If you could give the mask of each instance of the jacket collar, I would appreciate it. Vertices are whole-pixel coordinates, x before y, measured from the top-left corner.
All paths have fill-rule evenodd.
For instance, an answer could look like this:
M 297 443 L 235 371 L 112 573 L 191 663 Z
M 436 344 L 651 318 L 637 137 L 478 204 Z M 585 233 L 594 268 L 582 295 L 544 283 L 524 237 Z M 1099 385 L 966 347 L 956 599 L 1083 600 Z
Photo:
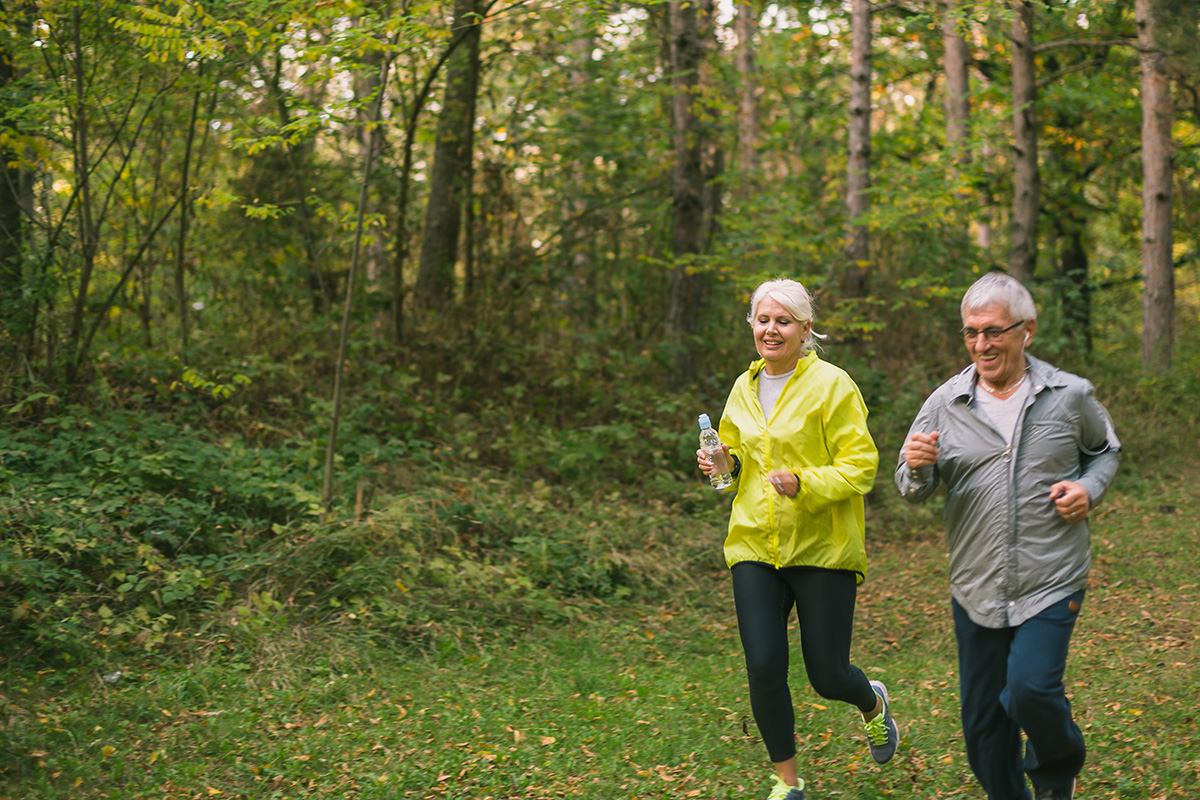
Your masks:
M 1026 354 L 1025 356 L 1030 378 L 1031 390 L 1035 395 L 1046 387 L 1061 388 L 1066 382 L 1066 373 L 1046 362 Z M 972 363 L 950 380 L 950 390 L 954 400 L 970 401 L 974 397 L 976 382 L 976 366 Z
M 793 377 L 802 373 L 808 369 L 813 364 L 820 359 L 814 351 L 809 351 L 801 356 L 797 363 Z M 757 359 L 750 364 L 748 370 L 751 379 L 756 381 L 765 368 L 766 364 L 765 359 Z

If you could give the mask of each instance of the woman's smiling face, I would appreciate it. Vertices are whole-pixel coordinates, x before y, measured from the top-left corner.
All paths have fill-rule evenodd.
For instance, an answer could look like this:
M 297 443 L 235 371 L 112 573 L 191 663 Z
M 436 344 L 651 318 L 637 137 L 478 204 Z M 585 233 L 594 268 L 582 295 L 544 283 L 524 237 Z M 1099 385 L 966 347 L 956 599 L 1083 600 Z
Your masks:
M 766 373 L 773 375 L 782 374 L 794 369 L 802 353 L 804 343 L 808 336 L 811 325 L 811 321 L 799 321 L 772 297 L 766 296 L 760 300 L 754 315 L 753 330 L 756 349 L 766 363 Z

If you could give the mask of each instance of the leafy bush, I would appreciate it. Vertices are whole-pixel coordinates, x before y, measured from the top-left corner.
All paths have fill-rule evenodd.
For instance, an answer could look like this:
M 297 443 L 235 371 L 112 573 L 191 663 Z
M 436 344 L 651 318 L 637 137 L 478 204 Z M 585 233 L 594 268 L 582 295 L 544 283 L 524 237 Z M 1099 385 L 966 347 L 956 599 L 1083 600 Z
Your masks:
M 157 644 L 180 619 L 230 599 L 233 587 L 264 563 L 258 548 L 274 528 L 319 511 L 315 497 L 293 477 L 295 459 L 287 451 L 251 449 L 235 436 L 219 443 L 156 416 L 114 410 L 100 420 L 80 409 L 69 409 L 34 428 L 0 431 L 0 512 L 4 521 L 3 545 L 0 549 L 0 602 L 11 609 L 4 624 L 18 634 L 66 652 L 98 635 L 131 638 L 145 645 Z
M 626 597 L 655 598 L 669 591 L 687 591 L 693 571 L 718 566 L 723 525 L 718 497 L 703 496 L 714 515 L 696 514 L 695 527 L 675 525 L 677 508 L 634 501 L 618 490 L 599 495 L 482 469 L 468 479 L 447 470 L 429 469 L 423 486 L 393 498 L 361 520 L 302 527 L 278 538 L 269 548 L 272 564 L 271 592 L 287 606 L 302 610 L 312 620 L 363 629 L 391 640 L 423 645 L 444 628 L 465 632 L 514 630 L 541 620 L 570 620 L 594 605 Z M 681 497 L 705 491 L 696 484 L 674 486 Z
M 672 518 L 678 509 L 719 511 L 719 503 L 689 470 L 693 420 L 676 418 L 682 404 L 647 395 L 618 397 L 592 426 L 564 431 L 538 419 L 514 427 L 512 409 L 484 401 L 470 414 L 433 402 L 419 385 L 380 370 L 374 380 L 389 387 L 351 405 L 339 440 L 338 483 L 361 507 L 325 518 L 314 494 L 325 445 L 317 402 L 309 436 L 282 437 L 272 446 L 251 446 L 236 433 L 217 440 L 152 411 L 113 410 L 101 416 L 73 407 L 30 427 L 0 432 L 0 511 L 6 524 L 0 555 L 0 602 L 8 608 L 4 631 L 46 656 L 85 662 L 105 648 L 131 644 L 152 648 L 186 633 L 208 632 L 219 641 L 247 644 L 288 624 L 333 623 L 418 643 L 451 617 L 461 629 L 519 627 L 534 619 L 568 619 L 594 604 L 634 594 L 649 596 L 685 582 L 690 565 L 717 563 L 722 522 L 713 517 L 710 531 L 677 530 Z

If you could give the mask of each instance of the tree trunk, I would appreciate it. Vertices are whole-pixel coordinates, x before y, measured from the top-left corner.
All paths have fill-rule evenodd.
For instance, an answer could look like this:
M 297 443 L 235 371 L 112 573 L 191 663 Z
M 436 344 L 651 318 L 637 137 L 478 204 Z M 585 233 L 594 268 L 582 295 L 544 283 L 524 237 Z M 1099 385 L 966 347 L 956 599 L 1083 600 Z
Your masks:
M 393 342 L 398 344 L 403 340 L 404 328 L 404 305 L 407 292 L 404 279 L 404 268 L 408 261 L 410 236 L 408 228 L 409 204 L 417 126 L 433 87 L 434 81 L 445 63 L 472 36 L 473 28 L 457 29 L 454 36 L 435 64 L 431 68 L 406 109 L 403 105 L 404 141 L 394 226 L 396 241 L 392 262 L 391 333 Z
M 968 175 L 972 158 L 970 139 L 970 78 L 969 74 L 970 54 L 963 31 L 966 21 L 964 0 L 942 0 L 943 73 L 945 80 L 944 102 L 946 151 L 948 158 L 948 178 L 954 189 L 953 195 L 962 227 L 957 231 L 947 231 L 948 257 L 955 260 L 971 259 L 970 247 L 973 227 L 983 227 L 977 220 L 986 219 L 986 209 L 981 200 L 972 196 Z
M 722 180 L 725 170 L 726 154 L 719 137 L 712 135 L 712 122 L 703 122 L 701 126 L 702 210 L 701 252 L 710 252 L 719 230 L 719 221 L 724 205 L 724 184 Z M 701 7 L 699 34 L 701 38 L 702 53 L 715 53 L 718 49 L 715 23 L 717 14 L 715 0 L 707 0 Z M 710 87 L 718 84 L 720 77 L 717 73 L 717 65 L 714 60 L 702 57 L 699 69 L 701 87 Z M 703 111 L 703 119 L 710 120 L 720 114 L 709 107 Z M 703 297 L 707 280 L 701 284 L 701 293 Z
M 186 263 L 188 228 L 190 219 L 190 200 L 191 196 L 190 175 L 196 127 L 202 90 L 198 87 L 194 93 L 181 171 L 179 232 L 175 257 L 174 286 L 179 314 L 180 336 L 180 353 L 183 364 L 188 366 L 189 310 L 186 287 Z M 148 319 L 145 319 L 148 334 Z
M 341 408 L 343 403 L 343 382 L 357 274 L 359 270 L 370 191 L 370 186 L 374 157 L 379 150 L 374 143 L 379 136 L 376 128 L 381 118 L 384 93 L 391 63 L 390 59 L 383 59 L 377 83 L 378 88 L 369 113 L 362 117 L 363 125 L 362 135 L 363 147 L 361 178 L 356 213 L 355 232 L 350 265 L 347 277 L 342 319 L 334 368 L 335 375 L 330 426 L 327 444 L 323 486 L 323 501 L 327 512 L 331 510 L 333 502 L 334 475 Z
M 1065 334 L 1077 350 L 1090 355 L 1093 349 L 1093 341 L 1091 329 L 1091 289 L 1089 279 L 1089 257 L 1084 243 L 1085 221 L 1062 215 L 1061 220 L 1063 228 L 1060 232 L 1065 239 L 1061 254 L 1058 284 L 1059 288 L 1059 300 Z
M 7 146 L 0 146 L 0 301 L 6 304 L 18 298 L 22 281 L 22 263 L 24 252 L 24 224 L 21 204 L 22 170 L 14 165 L 17 155 Z M 10 118 L 8 98 L 12 82 L 15 76 L 8 36 L 0 36 L 0 97 L 5 98 L 5 102 L 0 104 L 0 134 L 6 138 L 17 134 L 15 121 Z
M 10 165 L 17 159 L 9 148 L 0 148 L 0 303 L 10 310 L 0 325 L 10 326 L 22 292 L 23 274 L 22 264 L 25 252 L 25 227 L 22 209 L 22 170 Z M 5 54 L 0 54 L 0 92 L 4 91 L 13 73 L 4 74 L 10 65 Z M 14 127 L 11 120 L 0 118 L 0 133 L 14 133 Z
M 848 212 L 846 257 L 847 265 L 841 288 L 847 297 L 866 297 L 868 289 L 867 280 L 870 244 L 867 227 L 860 219 L 870 208 L 870 137 L 872 52 L 871 9 L 869 0 L 851 0 L 852 40 L 850 73 L 851 81 L 849 103 L 849 164 L 846 199 Z
M 706 139 L 702 159 L 704 186 L 702 194 L 703 218 L 702 243 L 701 247 L 703 252 L 709 252 L 719 231 L 719 220 L 724 206 L 723 183 L 721 179 L 725 170 L 725 151 L 715 139 Z
M 414 125 L 408 124 L 406 128 L 406 135 L 396 203 L 395 238 L 391 267 L 391 336 L 393 344 L 400 344 L 404 338 L 404 307 L 406 292 L 404 268 L 408 261 L 409 246 L 408 213 L 409 190 L 411 179 Z
M 1173 111 L 1165 56 L 1160 47 L 1160 7 L 1156 0 L 1135 0 L 1141 71 L 1143 192 L 1142 259 L 1144 281 L 1142 300 L 1143 312 L 1142 361 L 1145 368 L 1167 368 L 1173 358 L 1173 318 L 1174 296 L 1172 210 L 1172 152 L 1171 131 Z
M 675 379 L 684 384 L 694 379 L 694 361 L 691 338 L 695 331 L 696 311 L 703 296 L 701 277 L 691 271 L 691 257 L 702 252 L 705 229 L 704 208 L 705 169 L 703 164 L 704 134 L 696 109 L 700 99 L 700 70 L 705 57 L 702 27 L 711 24 L 711 2 L 701 5 L 686 0 L 669 3 L 670 68 L 673 87 L 671 111 L 674 147 L 676 160 L 672 175 L 672 251 L 676 264 L 671 275 L 665 322 L 665 338 L 675 357 Z
M 362 148 L 370 147 L 375 148 L 369 157 L 372 164 L 378 165 L 382 158 L 385 137 L 369 129 L 375 124 L 371 119 L 372 110 L 383 87 L 380 76 L 385 57 L 381 50 L 364 55 L 362 69 L 354 74 L 354 87 L 356 102 L 356 115 L 358 123 L 357 140 Z M 385 271 L 386 253 L 386 237 L 382 235 L 371 235 L 365 243 L 363 257 L 364 277 L 371 283 L 378 281 Z M 371 196 L 366 213 L 369 218 L 378 215 L 377 197 Z M 375 184 L 375 176 L 371 176 L 370 183 Z
M 306 180 L 311 142 L 302 142 L 294 144 L 284 142 L 283 148 L 288 168 L 287 177 L 292 186 L 295 197 L 301 234 L 304 241 L 306 255 L 308 288 L 314 315 L 328 316 L 331 309 L 331 287 L 326 285 L 326 276 L 321 264 L 320 251 L 316 239 L 315 227 L 308 201 L 309 192 Z M 292 112 L 288 102 L 288 96 L 283 86 L 283 58 L 276 52 L 273 67 L 270 71 L 260 65 L 259 73 L 270 88 L 281 128 L 285 130 L 292 124 Z
M 961 20 L 957 11 L 963 7 L 963 0 L 944 0 L 945 10 L 942 23 L 944 50 L 943 66 L 946 82 L 945 96 L 946 140 L 952 161 L 961 177 L 961 172 L 972 159 L 968 148 L 970 129 L 970 88 L 968 67 L 970 59 L 967 43 L 961 32 Z
M 734 66 L 739 79 L 737 94 L 738 111 L 737 118 L 737 169 L 739 173 L 738 183 L 743 193 L 752 193 L 758 166 L 758 137 L 757 92 L 755 57 L 755 39 L 757 31 L 757 10 L 755 0 L 739 0 L 735 24 L 737 45 L 734 55 Z
M 597 301 L 593 252 L 595 235 L 588 216 L 587 183 L 588 168 L 586 154 L 579 154 L 568 167 L 575 192 L 564 193 L 561 203 L 561 213 L 563 217 L 563 249 L 564 277 L 567 290 L 563 295 L 564 311 L 575 306 L 583 313 L 577 318 L 580 325 L 589 326 L 596 317 Z M 567 86 L 574 97 L 585 91 L 591 79 L 589 69 L 596 38 L 590 20 L 584 19 L 568 44 L 566 56 L 568 60 Z M 577 123 L 582 134 L 589 137 L 594 126 L 585 114 L 580 114 Z
M 84 358 L 83 336 L 84 318 L 98 247 L 98 232 L 94 224 L 90 177 L 92 168 L 90 160 L 89 129 L 89 111 L 86 106 L 87 72 L 84 62 L 85 51 L 82 39 L 82 19 L 80 7 L 75 7 L 73 14 L 75 116 L 73 128 L 73 156 L 76 179 L 79 183 L 78 231 L 81 261 L 77 291 L 68 336 L 71 361 L 67 378 L 68 383 L 73 383 L 78 375 Z
M 437 126 L 434 162 L 431 172 L 428 203 L 416 287 L 416 301 L 425 312 L 435 312 L 449 307 L 453 301 L 455 288 L 455 271 L 464 205 L 471 191 L 468 180 L 473 151 L 474 114 L 480 65 L 480 46 L 482 22 L 479 0 L 456 0 L 453 29 L 466 31 L 466 38 L 448 60 L 444 99 Z
M 1038 133 L 1036 117 L 1036 83 L 1033 42 L 1033 8 L 1031 2 L 1018 2 L 1012 28 L 1013 51 L 1012 78 L 1014 145 L 1015 151 L 1014 200 L 1009 261 L 1009 274 L 1027 285 L 1036 271 L 1040 193 L 1040 176 L 1038 162 Z

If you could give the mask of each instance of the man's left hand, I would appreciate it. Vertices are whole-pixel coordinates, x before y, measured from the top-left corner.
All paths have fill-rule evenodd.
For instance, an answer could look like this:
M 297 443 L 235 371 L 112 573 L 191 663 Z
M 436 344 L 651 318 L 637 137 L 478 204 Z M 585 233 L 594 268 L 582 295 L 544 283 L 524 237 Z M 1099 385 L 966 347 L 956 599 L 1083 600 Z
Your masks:
M 1059 481 L 1052 485 L 1050 492 L 1050 498 L 1054 504 L 1057 511 L 1064 520 L 1073 523 L 1083 521 L 1090 512 L 1090 497 L 1085 489 L 1078 483 L 1071 481 Z

